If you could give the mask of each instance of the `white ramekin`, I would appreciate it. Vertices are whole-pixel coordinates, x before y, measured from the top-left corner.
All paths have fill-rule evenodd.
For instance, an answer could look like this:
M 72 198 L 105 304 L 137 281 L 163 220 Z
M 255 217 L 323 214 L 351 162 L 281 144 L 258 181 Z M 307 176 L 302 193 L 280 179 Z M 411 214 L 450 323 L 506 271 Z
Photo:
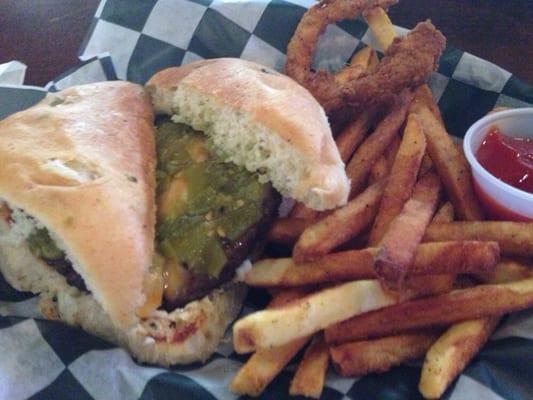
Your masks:
M 518 214 L 517 219 L 533 221 L 533 194 L 518 189 L 500 180 L 487 171 L 476 159 L 475 154 L 492 126 L 497 126 L 503 134 L 515 137 L 533 137 L 533 108 L 521 108 L 492 113 L 479 120 L 468 129 L 463 142 L 464 153 L 471 167 L 475 188 L 479 198 L 487 210 L 491 215 L 491 205 L 484 201 L 484 195 L 488 197 L 501 208 L 511 211 L 511 214 Z

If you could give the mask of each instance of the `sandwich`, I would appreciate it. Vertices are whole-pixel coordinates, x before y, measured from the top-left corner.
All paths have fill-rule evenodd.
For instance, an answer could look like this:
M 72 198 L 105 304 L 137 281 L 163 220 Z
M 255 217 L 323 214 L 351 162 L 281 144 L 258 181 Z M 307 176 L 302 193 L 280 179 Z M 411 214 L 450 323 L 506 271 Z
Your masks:
M 62 321 L 123 346 L 139 361 L 165 365 L 206 360 L 215 350 L 226 329 L 239 313 L 246 290 L 234 277 L 236 268 L 260 248 L 261 240 L 277 213 L 281 196 L 293 198 L 319 211 L 334 208 L 346 203 L 350 186 L 323 110 L 306 89 L 280 73 L 254 63 L 236 59 L 214 59 L 160 71 L 144 87 L 126 82 L 106 82 L 75 87 L 47 96 L 41 103 L 0 121 L 0 272 L 15 289 L 39 294 L 43 317 Z

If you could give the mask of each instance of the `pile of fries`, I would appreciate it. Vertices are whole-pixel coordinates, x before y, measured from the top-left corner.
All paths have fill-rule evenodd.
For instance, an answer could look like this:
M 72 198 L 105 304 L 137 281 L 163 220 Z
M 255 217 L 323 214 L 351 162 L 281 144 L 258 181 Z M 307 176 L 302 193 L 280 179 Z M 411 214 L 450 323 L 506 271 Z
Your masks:
M 267 309 L 250 314 L 236 322 L 233 328 L 234 349 L 239 353 L 254 353 L 231 381 L 230 389 L 238 394 L 259 395 L 292 358 L 308 344 L 289 388 L 289 394 L 318 398 L 322 392 L 326 371 L 330 362 L 340 375 L 355 377 L 387 370 L 404 362 L 424 358 L 419 388 L 424 398 L 439 398 L 488 339 L 504 314 L 533 306 L 533 223 L 485 221 L 472 188 L 470 170 L 461 150 L 446 132 L 438 109 L 427 86 L 421 86 L 415 91 L 398 94 L 396 101 L 384 116 L 370 111 L 358 115 L 337 137 L 337 144 L 352 183 L 350 202 L 345 206 L 328 213 L 318 213 L 297 204 L 289 217 L 277 221 L 269 236 L 270 241 L 293 247 L 292 258 L 265 259 L 258 262 L 243 276 L 247 285 L 269 289 L 274 296 Z M 364 15 L 380 46 L 386 50 L 396 35 L 385 10 L 376 8 Z M 366 69 L 378 63 L 375 51 L 368 47 L 356 53 L 350 62 Z

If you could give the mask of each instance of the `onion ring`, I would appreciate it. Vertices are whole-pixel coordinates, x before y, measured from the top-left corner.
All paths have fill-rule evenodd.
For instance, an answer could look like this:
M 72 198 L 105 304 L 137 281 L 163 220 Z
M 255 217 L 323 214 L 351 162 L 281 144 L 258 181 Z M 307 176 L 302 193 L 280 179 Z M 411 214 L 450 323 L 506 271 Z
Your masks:
M 336 79 L 334 75 L 326 71 L 311 71 L 311 63 L 318 39 L 328 25 L 346 19 L 354 19 L 364 11 L 376 7 L 387 7 L 394 4 L 399 0 L 322 0 L 304 14 L 288 46 L 285 69 L 287 74 L 309 90 L 329 113 L 347 106 L 353 109 L 359 109 L 388 102 L 394 96 L 406 88 L 414 88 L 425 82 L 430 74 L 434 71 L 446 42 L 444 36 L 428 21 L 418 24 L 405 38 L 396 38 L 375 70 L 359 74 L 355 70 L 353 76 L 358 79 Z

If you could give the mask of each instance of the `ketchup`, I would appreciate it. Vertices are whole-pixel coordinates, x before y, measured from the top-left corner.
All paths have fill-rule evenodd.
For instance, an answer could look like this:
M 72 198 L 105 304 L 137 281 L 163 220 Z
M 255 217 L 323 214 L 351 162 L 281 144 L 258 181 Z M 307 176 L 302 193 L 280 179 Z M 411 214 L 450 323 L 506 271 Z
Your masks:
M 476 153 L 476 158 L 487 171 L 504 182 L 514 187 L 529 193 L 533 193 L 533 140 L 525 138 L 515 138 L 503 135 L 497 127 L 491 127 Z M 503 204 L 487 195 L 474 180 L 474 190 L 480 199 L 488 216 L 493 219 L 531 222 L 532 220 L 509 209 Z
M 533 139 L 529 138 L 510 137 L 502 134 L 497 127 L 491 127 L 483 142 L 476 153 L 476 157 L 480 164 L 490 173 L 504 182 L 520 190 L 533 194 Z

